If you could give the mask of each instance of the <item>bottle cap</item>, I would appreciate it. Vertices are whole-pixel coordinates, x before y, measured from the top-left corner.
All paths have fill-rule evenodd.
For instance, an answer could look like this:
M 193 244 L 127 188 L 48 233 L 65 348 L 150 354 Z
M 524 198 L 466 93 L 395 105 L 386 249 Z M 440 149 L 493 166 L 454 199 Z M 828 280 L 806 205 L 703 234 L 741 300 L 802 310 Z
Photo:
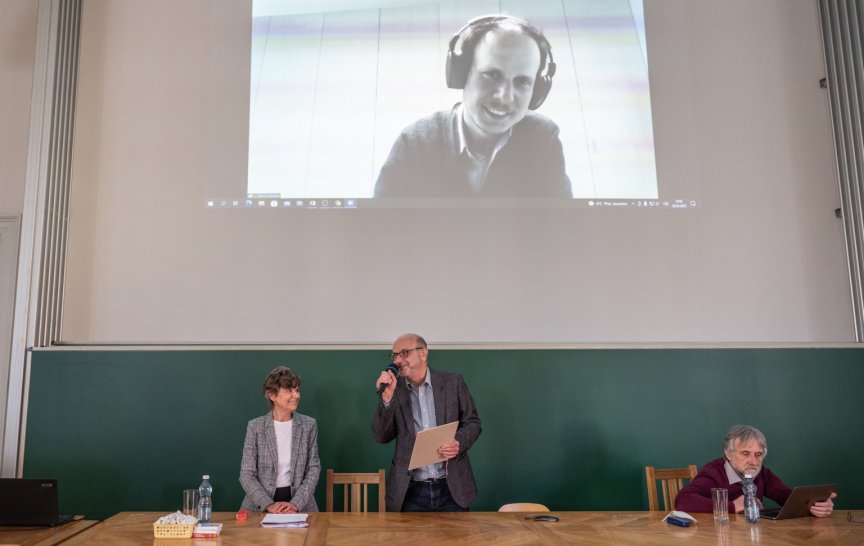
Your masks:
M 202 479 L 207 480 L 209 480 L 209 475 L 203 475 Z

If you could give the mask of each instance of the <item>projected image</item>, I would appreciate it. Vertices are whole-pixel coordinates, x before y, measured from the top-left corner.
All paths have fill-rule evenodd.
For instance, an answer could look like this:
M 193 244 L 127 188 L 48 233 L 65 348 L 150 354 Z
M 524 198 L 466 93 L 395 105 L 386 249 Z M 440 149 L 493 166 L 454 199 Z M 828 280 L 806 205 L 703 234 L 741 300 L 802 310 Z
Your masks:
M 654 153 L 642 0 L 484 1 L 367 3 L 364 9 L 346 9 L 345 2 L 311 6 L 297 1 L 253 0 L 248 198 L 398 201 L 416 199 L 506 198 L 510 200 L 658 199 Z

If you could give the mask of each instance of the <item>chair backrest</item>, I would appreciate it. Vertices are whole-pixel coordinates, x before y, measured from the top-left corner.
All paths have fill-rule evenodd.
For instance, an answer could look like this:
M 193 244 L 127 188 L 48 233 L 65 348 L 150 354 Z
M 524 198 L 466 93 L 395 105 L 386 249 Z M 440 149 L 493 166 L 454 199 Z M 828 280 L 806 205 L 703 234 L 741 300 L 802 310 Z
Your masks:
M 510 503 L 502 506 L 497 510 L 500 512 L 548 512 L 549 508 L 542 504 L 534 503 Z
M 326 512 L 333 512 L 334 485 L 344 485 L 343 502 L 343 512 L 368 512 L 369 496 L 368 485 L 378 485 L 378 512 L 386 512 L 385 501 L 385 471 L 382 469 L 375 473 L 335 473 L 331 468 L 326 471 Z
M 645 466 L 649 505 L 649 510 L 654 511 L 659 511 L 657 490 L 656 485 L 657 480 L 661 481 L 663 504 L 663 510 L 667 511 L 673 509 L 675 499 L 678 493 L 684 486 L 684 480 L 692 480 L 697 474 L 697 466 L 692 464 L 685 468 L 656 469 L 652 466 Z

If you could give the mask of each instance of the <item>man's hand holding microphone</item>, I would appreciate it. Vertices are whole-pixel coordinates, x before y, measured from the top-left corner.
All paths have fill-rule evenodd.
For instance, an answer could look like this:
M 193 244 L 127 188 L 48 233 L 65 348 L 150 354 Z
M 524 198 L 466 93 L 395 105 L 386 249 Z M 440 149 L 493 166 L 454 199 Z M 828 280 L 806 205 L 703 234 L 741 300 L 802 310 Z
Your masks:
M 385 370 L 382 371 L 376 383 L 376 392 L 381 397 L 385 404 L 389 404 L 392 400 L 396 388 L 399 369 L 394 363 L 390 363 Z

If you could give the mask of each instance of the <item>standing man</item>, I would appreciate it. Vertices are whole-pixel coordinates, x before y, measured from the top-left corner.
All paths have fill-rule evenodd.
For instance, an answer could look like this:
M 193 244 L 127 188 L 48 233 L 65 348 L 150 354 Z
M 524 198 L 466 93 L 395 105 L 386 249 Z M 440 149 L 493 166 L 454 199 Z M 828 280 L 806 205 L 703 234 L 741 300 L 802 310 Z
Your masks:
M 388 370 L 381 373 L 375 387 L 385 386 L 372 420 L 372 434 L 377 442 L 386 443 L 397 439 L 387 484 L 386 511 L 467 511 L 477 494 L 476 484 L 467 452 L 481 434 L 481 426 L 473 400 L 461 374 L 429 369 L 427 344 L 421 336 L 409 333 L 401 336 L 394 342 L 391 355 L 392 362 L 398 369 L 398 377 Z M 454 440 L 439 447 L 438 452 L 446 461 L 408 471 L 408 467 L 417 432 L 455 421 L 459 421 Z
M 729 513 L 739 513 L 744 511 L 743 481 L 745 474 L 752 476 L 757 487 L 757 498 L 761 504 L 764 495 L 782 506 L 793 491 L 782 480 L 763 464 L 767 451 L 767 440 L 761 431 L 749 425 L 734 425 L 724 439 L 724 457 L 713 460 L 705 465 L 691 482 L 678 493 L 675 502 L 675 509 L 687 512 L 713 512 L 711 488 L 724 488 L 728 490 Z M 833 500 L 837 493 L 832 493 L 830 498 L 824 501 L 815 503 L 810 509 L 811 514 L 818 517 L 829 517 L 833 510 Z
M 558 127 L 552 120 L 533 111 L 541 105 L 550 91 L 555 70 L 550 44 L 540 31 L 525 21 L 504 15 L 474 18 L 451 38 L 446 59 L 446 78 L 448 87 L 463 90 L 463 101 L 448 110 L 440 111 L 413 123 L 403 130 L 393 145 L 389 156 L 379 173 L 374 192 L 375 197 L 473 197 L 572 198 L 571 183 L 565 171 L 565 162 Z

